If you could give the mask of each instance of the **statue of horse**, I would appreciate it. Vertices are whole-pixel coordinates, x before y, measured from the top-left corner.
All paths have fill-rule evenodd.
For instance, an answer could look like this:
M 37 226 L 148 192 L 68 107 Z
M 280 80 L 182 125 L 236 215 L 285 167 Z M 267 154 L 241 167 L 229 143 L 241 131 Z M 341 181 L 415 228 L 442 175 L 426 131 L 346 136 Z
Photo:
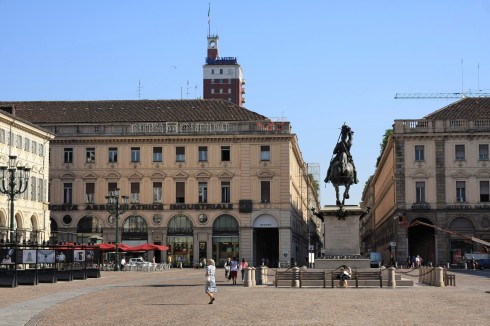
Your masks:
M 345 199 L 349 199 L 349 190 L 350 186 L 356 182 L 355 173 L 355 168 L 353 164 L 349 162 L 347 153 L 343 152 L 331 161 L 329 171 L 329 175 L 327 175 L 325 179 L 325 183 L 331 182 L 335 189 L 336 195 L 336 205 L 343 208 L 345 201 Z M 339 186 L 344 186 L 345 188 L 343 195 L 342 201 L 340 201 L 339 194 Z

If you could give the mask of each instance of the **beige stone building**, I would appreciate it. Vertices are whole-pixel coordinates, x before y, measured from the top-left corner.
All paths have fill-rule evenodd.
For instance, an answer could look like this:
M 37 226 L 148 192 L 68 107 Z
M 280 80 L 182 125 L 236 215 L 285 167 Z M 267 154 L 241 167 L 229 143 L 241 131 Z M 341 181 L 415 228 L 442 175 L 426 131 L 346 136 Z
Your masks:
M 13 106 L 0 104 L 0 166 L 5 168 L 12 167 L 21 168 L 25 167 L 30 169 L 29 175 L 22 175 L 22 169 L 15 169 L 15 185 L 13 189 L 25 191 L 14 196 L 13 216 L 11 208 L 11 200 L 7 194 L 0 193 L 0 242 L 11 240 L 22 243 L 26 242 L 41 243 L 49 239 L 50 231 L 50 213 L 47 200 L 49 173 L 49 143 L 54 138 L 52 134 L 16 116 Z M 8 192 L 10 176 L 8 169 L 0 171 L 1 184 L 0 189 Z M 10 157 L 14 160 L 9 162 Z
M 263 258 L 273 267 L 280 260 L 294 260 L 302 264 L 306 263 L 311 230 L 321 230 L 307 225 L 312 221 L 309 206 L 318 207 L 317 197 L 308 176 L 306 165 L 303 160 L 296 135 L 292 133 L 289 121 L 274 122 L 264 116 L 223 100 L 142 100 L 135 101 L 14 102 L 7 105 L 14 105 L 19 116 L 52 132 L 56 137 L 51 144 L 50 167 L 50 204 L 53 238 L 57 241 L 71 241 L 84 242 L 94 241 L 115 242 L 116 222 L 123 243 L 133 245 L 147 242 L 171 246 L 168 252 L 154 252 L 157 261 L 165 260 L 169 254 L 174 262 L 180 258 L 186 266 L 205 258 L 213 258 L 219 263 L 232 256 L 248 259 L 252 264 L 260 264 Z M 118 188 L 121 194 L 129 197 L 129 209 L 117 220 L 107 212 L 105 195 Z
M 367 245 L 373 250 L 384 252 L 385 261 L 394 260 L 399 264 L 406 265 L 408 256 L 420 255 L 426 263 L 459 263 L 464 254 L 480 253 L 484 249 L 480 243 L 468 239 L 473 237 L 490 242 L 490 206 L 489 193 L 490 171 L 489 151 L 490 139 L 490 98 L 465 98 L 417 120 L 395 120 L 393 127 L 393 134 L 388 142 L 372 180 L 368 186 L 374 194 L 372 217 L 374 225 L 374 236 Z M 417 220 L 429 225 L 416 225 Z M 367 234 L 362 234 L 362 238 L 368 239 Z

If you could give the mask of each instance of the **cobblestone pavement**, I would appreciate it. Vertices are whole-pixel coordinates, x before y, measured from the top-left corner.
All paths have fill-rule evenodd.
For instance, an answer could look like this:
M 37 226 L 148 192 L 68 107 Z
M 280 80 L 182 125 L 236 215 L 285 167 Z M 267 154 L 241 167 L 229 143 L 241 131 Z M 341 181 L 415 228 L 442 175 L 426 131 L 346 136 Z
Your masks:
M 300 288 L 274 287 L 269 276 L 269 284 L 251 288 L 232 284 L 224 278 L 224 271 L 218 270 L 218 291 L 214 305 L 208 304 L 208 298 L 204 291 L 204 271 L 191 269 L 174 269 L 164 272 L 102 272 L 101 278 L 14 288 L 0 288 L 1 297 L 0 308 L 0 325 L 37 325 L 41 326 L 70 325 L 225 325 L 385 325 L 490 325 L 490 271 L 450 271 L 456 274 L 456 287 L 437 288 L 416 283 L 415 287 L 379 288 Z

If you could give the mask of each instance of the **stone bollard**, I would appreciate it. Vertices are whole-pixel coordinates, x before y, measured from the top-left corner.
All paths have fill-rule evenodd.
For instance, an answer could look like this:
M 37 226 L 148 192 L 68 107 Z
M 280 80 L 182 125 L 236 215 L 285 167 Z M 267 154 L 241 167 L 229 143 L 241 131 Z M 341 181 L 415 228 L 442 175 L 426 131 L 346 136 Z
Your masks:
M 252 267 L 251 274 L 252 282 L 252 286 L 254 286 L 255 288 L 256 284 L 256 268 L 254 267 Z
M 253 286 L 252 277 L 252 271 L 253 267 L 247 267 L 246 270 L 245 275 L 244 286 L 247 287 L 251 287 Z
M 263 282 L 263 275 L 262 277 L 263 269 L 264 265 L 261 266 L 256 269 L 257 278 L 256 281 L 257 286 L 258 285 L 262 285 L 263 284 L 262 280 Z
M 291 281 L 291 287 L 300 287 L 299 274 L 299 267 L 294 267 L 290 270 L 294 273 L 292 274 L 299 276 L 294 278 L 298 278 Z
M 435 270 L 435 276 L 436 274 L 435 281 L 435 286 L 438 287 L 443 287 L 445 286 L 444 281 L 443 272 L 444 274 L 444 269 L 441 267 L 436 267 Z
M 419 283 L 424 283 L 423 271 L 422 268 L 420 268 L 418 269 L 419 273 Z
M 393 267 L 389 267 L 388 270 L 388 287 L 395 288 L 396 288 L 395 270 L 397 270 Z
M 433 286 L 434 286 L 436 282 L 435 283 L 436 276 L 436 272 L 435 268 L 431 268 L 430 279 L 430 285 Z
M 268 267 L 266 266 L 262 266 L 260 267 L 261 271 L 260 273 L 261 277 L 261 284 L 263 285 L 267 284 L 268 280 L 267 277 Z

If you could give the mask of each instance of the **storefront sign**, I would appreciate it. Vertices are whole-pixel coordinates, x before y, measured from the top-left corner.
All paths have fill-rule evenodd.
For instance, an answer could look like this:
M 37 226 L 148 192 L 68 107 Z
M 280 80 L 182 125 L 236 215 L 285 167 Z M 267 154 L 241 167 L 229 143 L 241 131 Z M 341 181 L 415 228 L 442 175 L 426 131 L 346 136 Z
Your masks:
M 170 206 L 170 210 L 212 210 L 229 209 L 233 209 L 233 204 L 171 204 Z
M 225 204 L 170 204 L 170 210 L 214 210 L 233 209 L 233 204 Z M 108 205 L 104 204 L 89 204 L 82 208 L 83 206 L 79 209 L 79 205 L 69 205 L 65 204 L 63 205 L 49 205 L 49 209 L 52 211 L 75 211 L 80 210 L 101 211 L 105 211 L 108 209 Z M 128 210 L 134 210 L 163 211 L 165 206 L 162 204 L 130 204 Z
M 448 205 L 447 204 L 446 209 L 451 210 L 471 210 L 476 209 L 474 210 L 483 209 L 490 209 L 490 204 L 486 204 L 488 205 Z

